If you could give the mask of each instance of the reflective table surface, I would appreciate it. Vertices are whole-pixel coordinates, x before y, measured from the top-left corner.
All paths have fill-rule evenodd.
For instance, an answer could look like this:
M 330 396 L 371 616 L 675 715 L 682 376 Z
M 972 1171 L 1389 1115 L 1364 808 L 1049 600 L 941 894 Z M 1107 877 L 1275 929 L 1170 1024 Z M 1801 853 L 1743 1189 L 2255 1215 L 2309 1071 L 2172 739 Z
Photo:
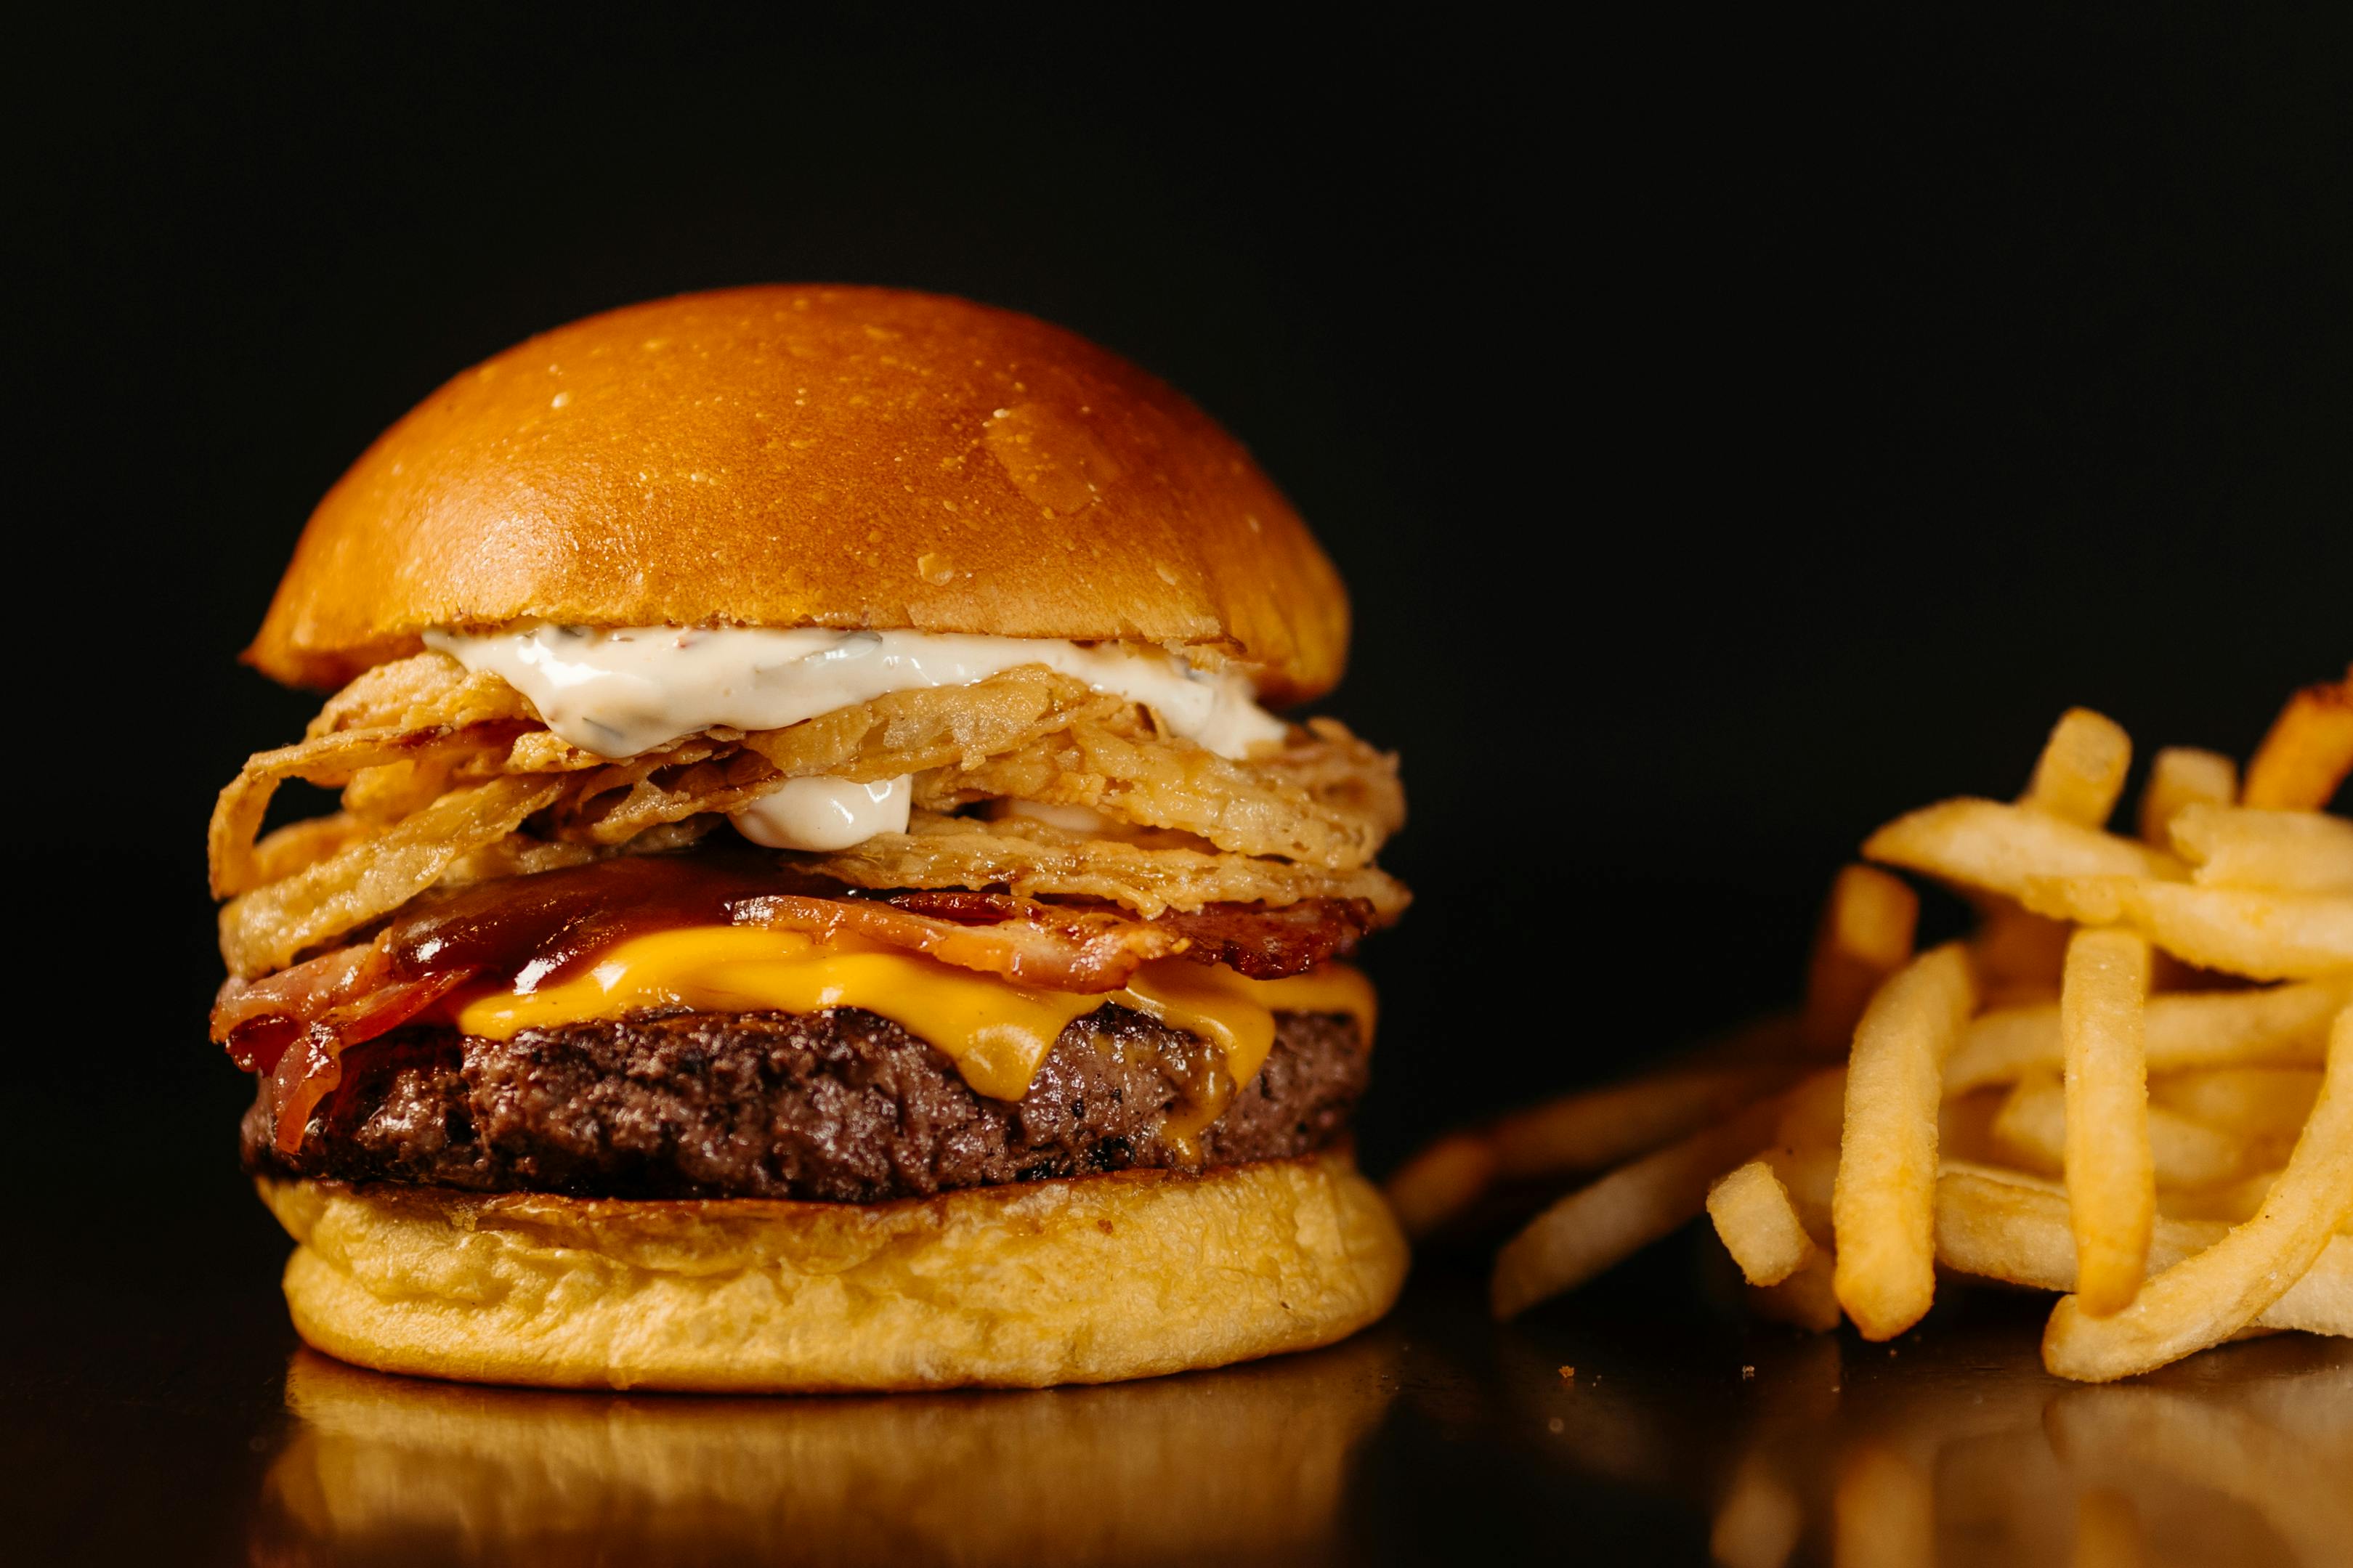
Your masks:
M 6 1509 L 10 1562 L 1096 1563 L 1490 1561 L 1888 1564 L 2353 1563 L 2353 1345 L 2283 1337 L 2242 1343 L 2125 1386 L 2079 1388 L 2045 1377 L 2034 1358 L 2042 1303 L 2024 1296 L 1950 1291 L 1924 1328 L 1889 1347 L 1743 1322 L 1718 1255 L 1687 1234 L 1573 1298 L 1500 1330 L 1485 1321 L 1471 1259 L 1426 1258 L 1398 1312 L 1377 1329 L 1326 1352 L 1208 1373 L 1090 1390 L 806 1400 L 538 1393 L 438 1384 L 353 1370 L 297 1345 L 274 1291 L 275 1236 L 226 1211 L 211 1226 L 164 1224 L 132 1279 L 94 1266 L 101 1241 L 84 1231 L 54 1242 L 55 1273 L 7 1292 Z

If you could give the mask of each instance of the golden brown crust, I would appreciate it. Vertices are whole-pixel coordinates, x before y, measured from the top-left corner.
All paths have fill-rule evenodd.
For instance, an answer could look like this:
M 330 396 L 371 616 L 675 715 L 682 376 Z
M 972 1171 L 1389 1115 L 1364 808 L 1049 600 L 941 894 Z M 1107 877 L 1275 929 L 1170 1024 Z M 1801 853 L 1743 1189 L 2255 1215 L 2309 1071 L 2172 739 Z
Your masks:
M 628 1202 L 260 1180 L 261 1194 L 299 1244 L 284 1280 L 297 1331 L 316 1349 L 376 1369 L 479 1382 L 745 1392 L 815 1392 L 1098 1383 L 1214 1366 L 1330 1343 L 1378 1319 L 1395 1298 L 1407 1265 L 1405 1243 L 1380 1196 L 1338 1152 L 1191 1174 L 1142 1172 L 959 1192 L 927 1200 L 859 1205 L 759 1201 Z
M 1177 393 L 1113 355 L 1038 320 L 945 297 L 877 289 L 778 285 L 686 296 L 597 315 L 531 340 L 458 376 L 378 438 L 312 515 L 247 659 L 279 680 L 325 688 L 417 648 L 419 631 L 543 619 L 570 624 L 824 626 L 1152 642 L 1214 650 L 1260 667 L 1263 694 L 1277 704 L 1316 696 L 1338 679 L 1348 630 L 1345 595 L 1334 569 L 1289 504 L 1238 443 Z

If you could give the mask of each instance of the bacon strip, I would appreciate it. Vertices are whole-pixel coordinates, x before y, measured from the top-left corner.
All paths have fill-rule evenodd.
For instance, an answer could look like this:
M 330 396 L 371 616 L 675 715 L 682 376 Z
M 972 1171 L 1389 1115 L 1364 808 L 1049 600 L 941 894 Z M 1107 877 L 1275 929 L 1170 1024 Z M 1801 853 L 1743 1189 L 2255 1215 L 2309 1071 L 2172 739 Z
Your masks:
M 984 924 L 1026 919 L 1057 922 L 1088 917 L 1117 919 L 1147 925 L 1177 940 L 1184 957 L 1204 963 L 1224 965 L 1252 978 L 1270 979 L 1297 974 L 1330 959 L 1351 957 L 1362 937 L 1381 924 L 1377 910 L 1366 900 L 1312 899 L 1283 906 L 1212 904 L 1194 912 L 1167 910 L 1148 922 L 1139 922 L 1114 905 L 1045 903 L 1008 894 L 959 889 L 902 891 L 890 895 L 886 902 L 902 910 L 968 924 Z
M 270 1076 L 276 1117 L 274 1142 L 283 1152 L 299 1148 L 312 1110 L 341 1083 L 343 1052 L 413 1020 L 475 976 L 472 969 L 456 969 L 406 981 L 393 975 L 387 955 L 376 945 L 359 945 L 334 951 L 256 983 L 228 982 L 217 1001 L 211 1019 L 212 1036 L 243 1069 Z
M 733 923 L 808 932 L 822 939 L 851 934 L 931 957 L 940 962 L 1047 989 L 1088 993 L 1116 991 L 1145 962 L 1182 952 L 1188 944 L 1182 936 L 1164 927 L 1106 912 L 1066 911 L 1038 903 L 991 924 L 968 924 L 913 912 L 882 900 L 832 900 L 794 895 L 766 895 L 736 901 L 730 907 Z
M 1261 978 L 1295 973 L 1350 951 L 1377 916 L 1362 901 L 1318 900 L 1278 909 L 1216 908 L 1144 921 L 1115 907 L 1054 904 L 1002 894 L 945 890 L 899 894 L 888 899 L 839 899 L 803 894 L 761 894 L 727 900 L 725 912 L 733 924 L 806 932 L 823 940 L 852 936 L 1039 988 L 1092 994 L 1116 991 L 1147 961 L 1179 954 Z M 256 982 L 229 981 L 217 997 L 210 1030 L 241 1068 L 272 1078 L 278 1147 L 298 1148 L 311 1113 L 341 1083 L 343 1053 L 426 1015 L 462 985 L 505 973 L 462 963 L 417 974 L 395 964 L 390 928 L 373 942 L 340 948 Z M 548 940 L 560 941 L 569 927 L 557 927 Z

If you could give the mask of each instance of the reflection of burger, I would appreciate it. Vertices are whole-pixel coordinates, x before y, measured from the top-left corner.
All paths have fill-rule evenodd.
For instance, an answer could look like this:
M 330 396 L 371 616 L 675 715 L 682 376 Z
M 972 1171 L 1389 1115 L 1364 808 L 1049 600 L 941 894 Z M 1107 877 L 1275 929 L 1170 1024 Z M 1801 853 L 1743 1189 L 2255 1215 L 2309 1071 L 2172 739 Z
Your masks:
M 1231 438 L 1165 386 L 1077 339 L 1031 320 L 938 298 L 862 289 L 765 288 L 619 310 L 533 340 L 450 382 L 375 445 L 315 513 L 248 658 L 277 679 L 340 689 L 297 745 L 257 755 L 220 798 L 209 844 L 229 970 L 213 1033 L 261 1081 L 242 1143 L 266 1198 L 300 1244 L 285 1280 L 297 1327 L 314 1346 L 375 1367 L 485 1380 L 739 1390 L 1109 1381 L 1327 1343 L 1380 1315 L 1400 1282 L 1402 1242 L 1346 1149 L 1371 1041 L 1372 992 L 1341 960 L 1407 900 L 1371 859 L 1403 816 L 1393 763 L 1329 721 L 1287 725 L 1261 706 L 1312 699 L 1337 679 L 1347 630 L 1343 589 L 1303 524 Z M 290 777 L 343 789 L 341 810 L 259 837 L 273 789 Z
M 271 1564 L 466 1563 L 1298 1563 L 1334 1558 L 1356 1457 L 1396 1393 L 1397 1331 L 1387 1328 L 1319 1355 L 1269 1362 L 1213 1379 L 1169 1379 L 1034 1394 L 986 1393 L 813 1400 L 701 1399 L 465 1387 L 388 1379 L 297 1351 L 286 1376 L 287 1444 L 269 1464 L 248 1543 L 250 1562 Z

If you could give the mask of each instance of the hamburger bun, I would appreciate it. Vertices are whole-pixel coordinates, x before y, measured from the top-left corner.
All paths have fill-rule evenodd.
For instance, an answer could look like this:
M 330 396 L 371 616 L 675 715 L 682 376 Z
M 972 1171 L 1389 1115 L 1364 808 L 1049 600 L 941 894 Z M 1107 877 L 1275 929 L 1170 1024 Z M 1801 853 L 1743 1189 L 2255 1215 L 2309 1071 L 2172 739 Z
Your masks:
M 945 297 L 871 288 L 772 286 L 692 295 L 610 311 L 532 339 L 452 379 L 380 437 L 317 507 L 246 659 L 284 682 L 332 689 L 374 665 L 417 651 L 426 628 L 477 629 L 531 620 L 596 626 L 826 626 L 1154 643 L 1253 668 L 1262 698 L 1279 705 L 1318 696 L 1339 679 L 1348 632 L 1346 599 L 1336 572 L 1289 504 L 1239 443 L 1177 393 L 1117 357 L 1038 320 Z
M 298 1244 L 284 1281 L 297 1331 L 315 1349 L 375 1369 L 500 1384 L 744 1392 L 821 1392 L 1099 1383 L 1229 1363 L 1330 1343 L 1378 1319 L 1396 1297 L 1407 1266 L 1406 1246 L 1386 1205 L 1344 1150 L 1186 1174 L 1140 1171 L 955 1192 L 930 1199 L 860 1205 L 751 1200 L 629 1202 L 260 1179 L 260 1194 Z

